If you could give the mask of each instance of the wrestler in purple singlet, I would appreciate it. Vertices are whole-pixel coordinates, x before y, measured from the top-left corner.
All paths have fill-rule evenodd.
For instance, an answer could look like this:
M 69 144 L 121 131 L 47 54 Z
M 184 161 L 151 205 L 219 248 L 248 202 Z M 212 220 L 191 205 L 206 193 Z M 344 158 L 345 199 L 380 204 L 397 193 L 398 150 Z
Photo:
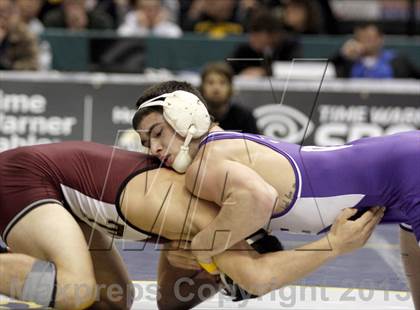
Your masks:
M 402 228 L 411 228 L 419 242 L 420 238 L 420 131 L 414 131 L 387 136 L 361 139 L 339 146 L 323 147 L 303 146 L 283 142 L 264 136 L 224 131 L 211 133 L 201 141 L 200 148 L 211 141 L 230 139 L 245 139 L 261 144 L 286 157 L 294 169 L 296 180 L 296 189 L 293 201 L 287 209 L 281 213 L 273 215 L 270 226 L 274 230 L 282 230 L 300 233 L 319 233 L 328 229 L 342 208 L 353 207 L 362 209 L 377 205 L 387 207 L 383 222 L 405 223 Z

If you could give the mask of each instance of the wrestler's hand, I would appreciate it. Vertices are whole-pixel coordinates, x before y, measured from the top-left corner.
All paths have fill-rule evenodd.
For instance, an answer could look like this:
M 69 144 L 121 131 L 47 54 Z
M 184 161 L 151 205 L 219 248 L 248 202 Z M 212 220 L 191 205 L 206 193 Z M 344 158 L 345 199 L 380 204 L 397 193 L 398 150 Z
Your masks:
M 371 235 L 374 229 L 383 217 L 385 208 L 379 207 L 373 207 L 356 220 L 350 220 L 351 217 L 357 213 L 357 209 L 347 208 L 343 210 L 334 223 L 328 235 L 328 238 L 333 251 L 336 251 L 338 255 L 345 254 L 361 247 L 365 244 Z
M 185 241 L 172 241 L 165 244 L 162 250 L 164 254 L 168 260 L 171 265 L 177 268 L 192 270 L 200 270 L 202 269 L 193 255 L 190 249 L 190 243 Z

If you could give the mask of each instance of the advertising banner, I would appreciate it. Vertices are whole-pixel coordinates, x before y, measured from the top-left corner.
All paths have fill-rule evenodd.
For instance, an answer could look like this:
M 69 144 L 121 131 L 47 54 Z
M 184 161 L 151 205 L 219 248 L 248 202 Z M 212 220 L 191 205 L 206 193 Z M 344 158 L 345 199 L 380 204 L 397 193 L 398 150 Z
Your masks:
M 362 81 L 349 83 L 344 81 L 328 81 L 320 88 L 319 82 L 281 81 L 268 86 L 267 81 L 246 82 L 240 81 L 235 84 L 236 99 L 252 110 L 257 120 L 257 124 L 262 134 L 305 145 L 317 145 L 321 146 L 342 144 L 363 137 L 384 135 L 407 130 L 420 129 L 420 83 L 415 81 L 393 82 Z M 134 112 L 136 100 L 147 87 L 161 81 L 161 79 L 150 80 L 138 75 L 130 76 L 101 75 L 99 80 L 97 75 L 82 74 L 84 75 L 61 74 L 53 76 L 46 74 L 30 74 L 2 73 L 0 80 L 0 151 L 20 146 L 69 140 L 86 140 L 132 148 L 138 138 L 131 130 L 131 119 Z

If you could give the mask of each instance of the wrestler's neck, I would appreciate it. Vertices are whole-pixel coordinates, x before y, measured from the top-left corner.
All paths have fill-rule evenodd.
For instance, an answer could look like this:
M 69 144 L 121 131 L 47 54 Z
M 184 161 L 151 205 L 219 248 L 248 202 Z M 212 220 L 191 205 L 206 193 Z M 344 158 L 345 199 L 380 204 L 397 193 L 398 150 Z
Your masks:
M 223 129 L 216 124 L 218 123 L 215 123 L 209 130 L 209 132 L 203 136 L 199 138 L 192 140 L 189 146 L 189 152 L 191 157 L 194 158 L 197 154 L 199 150 L 200 143 L 204 137 L 206 137 L 209 133 L 219 131 L 223 131 Z

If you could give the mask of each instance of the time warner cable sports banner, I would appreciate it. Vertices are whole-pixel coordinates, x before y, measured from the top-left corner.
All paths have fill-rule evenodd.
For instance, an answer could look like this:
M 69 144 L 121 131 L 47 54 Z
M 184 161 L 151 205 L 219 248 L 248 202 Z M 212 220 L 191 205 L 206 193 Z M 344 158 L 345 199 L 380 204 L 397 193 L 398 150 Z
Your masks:
M 235 99 L 254 111 L 258 126 L 263 134 L 295 143 L 301 143 L 305 145 L 337 145 L 362 137 L 383 135 L 407 130 L 420 129 L 420 83 L 416 81 L 364 81 L 336 80 L 324 81 L 319 92 L 320 85 L 319 81 L 271 81 L 267 80 L 249 81 L 242 80 L 235 83 Z M 126 131 L 131 128 L 131 118 L 135 109 L 135 102 L 144 89 L 163 80 L 139 75 L 70 74 L 54 73 L 29 73 L 1 72 L 0 77 L 0 151 L 25 145 L 71 140 L 82 140 L 99 142 L 109 144 L 118 144 Z M 186 79 L 196 85 L 197 79 Z

